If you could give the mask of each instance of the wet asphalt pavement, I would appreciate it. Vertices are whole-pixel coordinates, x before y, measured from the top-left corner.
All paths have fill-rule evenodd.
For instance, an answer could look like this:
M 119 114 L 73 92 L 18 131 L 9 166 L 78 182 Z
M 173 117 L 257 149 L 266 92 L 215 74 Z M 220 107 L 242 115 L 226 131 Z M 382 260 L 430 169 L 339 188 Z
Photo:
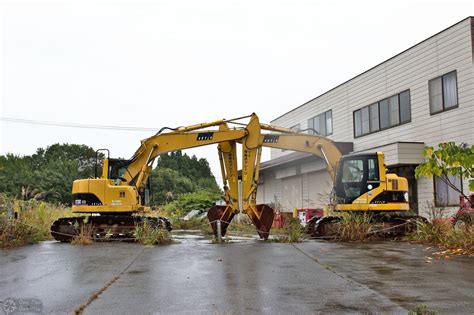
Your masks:
M 76 246 L 54 242 L 46 242 L 8 251 L 0 251 L 0 312 L 22 309 L 41 310 L 45 313 L 71 313 L 83 304 L 85 314 L 199 313 L 210 314 L 242 314 L 263 313 L 267 314 L 362 313 L 406 313 L 418 305 L 424 304 L 440 313 L 474 314 L 474 258 L 458 256 L 426 263 L 426 257 L 436 250 L 413 244 L 396 242 L 356 244 L 342 244 L 319 241 L 309 241 L 297 244 L 266 243 L 252 239 L 242 239 L 235 243 L 216 245 L 195 236 L 182 238 L 179 244 L 151 247 L 127 243 L 98 243 L 88 246 Z M 103 291 L 97 298 L 93 292 Z

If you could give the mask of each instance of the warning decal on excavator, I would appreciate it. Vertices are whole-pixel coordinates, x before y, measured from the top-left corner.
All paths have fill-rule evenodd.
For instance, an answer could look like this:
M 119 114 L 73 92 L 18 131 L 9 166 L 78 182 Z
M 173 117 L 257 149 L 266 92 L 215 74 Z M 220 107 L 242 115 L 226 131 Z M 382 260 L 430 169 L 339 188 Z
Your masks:
M 198 133 L 197 138 L 198 141 L 211 140 L 213 139 L 213 132 L 205 132 L 203 133 Z
M 265 135 L 263 141 L 263 143 L 278 143 L 279 137 L 279 135 Z

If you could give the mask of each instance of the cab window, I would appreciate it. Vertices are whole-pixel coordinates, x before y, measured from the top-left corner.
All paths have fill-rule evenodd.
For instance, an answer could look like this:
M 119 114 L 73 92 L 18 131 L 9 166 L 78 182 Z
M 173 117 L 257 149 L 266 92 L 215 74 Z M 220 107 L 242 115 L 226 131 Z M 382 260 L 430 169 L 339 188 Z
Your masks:
M 343 171 L 342 182 L 345 183 L 355 183 L 362 182 L 364 173 L 364 164 L 362 159 L 357 159 L 353 160 L 349 160 L 344 163 L 343 167 Z
M 372 158 L 369 158 L 368 161 L 368 181 L 378 181 L 379 179 L 377 165 L 376 160 Z

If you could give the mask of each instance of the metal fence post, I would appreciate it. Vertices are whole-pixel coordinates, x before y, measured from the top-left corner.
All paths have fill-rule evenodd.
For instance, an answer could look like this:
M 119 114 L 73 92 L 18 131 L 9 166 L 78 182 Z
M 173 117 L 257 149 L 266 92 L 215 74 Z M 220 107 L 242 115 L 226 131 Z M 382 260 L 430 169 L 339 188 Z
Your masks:
M 221 224 L 221 221 L 219 220 L 217 220 L 217 239 L 219 244 L 223 243 L 222 242 Z
M 7 208 L 7 214 L 9 219 L 15 218 L 15 212 L 13 206 L 13 202 L 9 203 L 8 202 L 6 206 Z

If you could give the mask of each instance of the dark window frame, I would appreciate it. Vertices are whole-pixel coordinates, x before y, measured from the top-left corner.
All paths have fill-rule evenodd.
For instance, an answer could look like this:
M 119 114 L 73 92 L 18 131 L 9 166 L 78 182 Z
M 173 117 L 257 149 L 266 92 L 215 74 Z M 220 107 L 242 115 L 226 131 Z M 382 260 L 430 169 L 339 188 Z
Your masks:
M 428 80 L 428 89 L 429 105 L 430 115 L 434 115 L 447 111 L 458 108 L 459 106 L 459 100 L 458 89 L 459 91 L 457 76 L 457 70 L 453 70 L 442 75 Z M 445 103 L 444 84 L 444 77 L 453 73 L 455 74 L 456 86 L 456 105 L 448 108 L 445 107 Z M 438 111 L 432 111 L 431 103 L 430 84 L 433 81 L 437 79 L 441 79 L 441 91 L 442 109 Z
M 354 138 L 358 138 L 372 134 L 380 132 L 385 130 L 407 124 L 412 122 L 411 107 L 411 89 L 407 89 L 400 92 L 375 102 L 353 111 L 353 132 Z M 356 135 L 356 127 L 355 118 L 356 112 L 362 111 L 365 107 L 369 109 L 369 133 L 361 133 L 360 135 Z M 408 91 L 408 99 L 410 111 L 410 119 L 402 123 L 401 110 L 401 106 L 400 95 Z M 397 96 L 398 102 L 398 124 L 394 125 L 389 124 L 391 123 L 390 98 L 395 97 L 393 96 Z M 388 102 L 388 112 L 389 116 L 388 118 L 389 126 L 382 128 L 381 123 L 381 116 L 380 104 L 383 100 Z M 370 108 L 373 104 L 377 104 L 378 120 L 378 129 L 372 131 L 372 120 Z
M 446 203 L 447 204 L 441 204 L 439 200 L 438 201 L 439 197 L 437 197 L 438 193 L 437 192 L 437 187 L 436 183 L 437 179 L 435 178 L 438 176 L 433 176 L 433 193 L 434 203 L 435 207 L 454 207 L 459 206 L 459 201 L 454 202 L 453 204 L 449 204 L 449 191 L 450 187 L 446 184 L 447 190 L 447 195 L 448 199 Z M 463 190 L 463 179 L 461 175 L 457 175 L 459 176 L 460 184 L 460 189 Z M 440 176 L 446 176 L 444 174 Z
M 326 130 L 325 130 L 324 134 L 319 134 L 313 131 L 308 129 L 308 132 L 310 134 L 315 134 L 323 136 L 329 136 L 333 135 L 334 125 L 334 118 L 332 113 L 332 109 L 330 109 L 323 112 L 308 119 L 308 127 L 309 129 L 309 121 L 312 120 L 313 120 L 313 129 L 314 127 L 314 122 L 315 118 L 318 118 L 324 115 L 325 127 Z M 329 111 L 331 115 L 331 129 L 330 133 L 326 133 L 327 129 L 327 125 L 328 115 Z

